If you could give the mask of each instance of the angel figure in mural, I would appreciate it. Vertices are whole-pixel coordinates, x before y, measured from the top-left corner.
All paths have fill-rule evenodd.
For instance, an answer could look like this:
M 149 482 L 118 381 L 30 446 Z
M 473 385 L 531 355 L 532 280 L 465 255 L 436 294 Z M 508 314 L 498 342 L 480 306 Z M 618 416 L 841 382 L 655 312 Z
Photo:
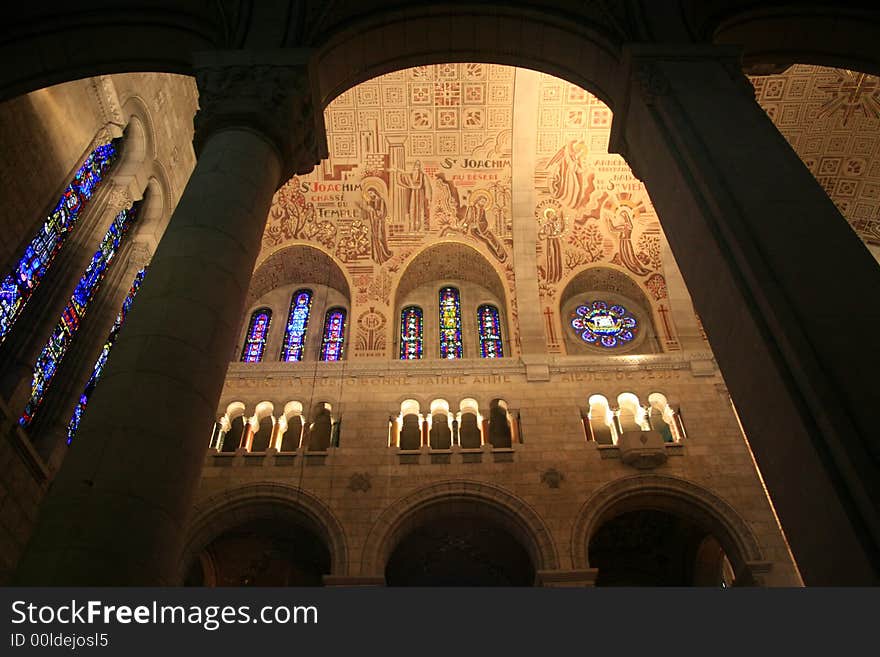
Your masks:
M 635 274 L 641 276 L 650 274 L 651 270 L 645 268 L 636 257 L 632 243 L 633 221 L 632 209 L 624 204 L 617 208 L 615 217 L 606 217 L 607 224 L 610 231 L 617 234 L 619 250 L 612 260 L 613 263 L 624 266 Z
M 491 232 L 486 215 L 487 206 L 489 201 L 489 193 L 484 190 L 476 190 L 470 194 L 469 204 L 464 213 L 464 225 L 471 235 L 483 242 L 495 258 L 500 262 L 505 262 L 507 254 L 497 237 Z
M 381 265 L 392 257 L 392 253 L 389 249 L 387 243 L 386 230 L 387 206 L 385 201 L 375 188 L 368 188 L 364 194 L 364 213 L 369 222 L 370 228 L 370 240 L 371 256 L 374 261 Z
M 552 207 L 546 207 L 543 211 L 544 221 L 538 232 L 538 238 L 544 241 L 544 277 L 547 283 L 557 283 L 563 276 L 562 246 L 561 237 L 565 229 L 565 220 L 562 211 Z
M 569 208 L 578 209 L 586 205 L 594 189 L 593 179 L 594 175 L 586 171 L 586 163 L 587 147 L 582 141 L 572 140 L 559 150 L 548 163 L 548 169 L 553 168 L 553 172 L 549 179 L 549 189 L 554 198 Z
M 431 184 L 429 179 L 422 169 L 421 162 L 417 160 L 410 174 L 395 168 L 398 184 L 409 190 L 407 202 L 408 231 L 413 232 L 418 232 L 429 229 L 429 210 L 431 198 Z

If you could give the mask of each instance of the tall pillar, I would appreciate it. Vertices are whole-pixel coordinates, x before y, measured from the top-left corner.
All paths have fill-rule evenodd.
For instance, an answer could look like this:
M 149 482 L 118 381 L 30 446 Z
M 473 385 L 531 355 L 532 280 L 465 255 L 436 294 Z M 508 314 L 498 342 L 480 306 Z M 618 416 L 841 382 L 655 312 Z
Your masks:
M 875 411 L 880 407 L 880 353 L 875 343 L 880 327 L 880 306 L 871 302 L 880 286 L 880 268 L 756 101 L 735 49 L 706 46 L 633 47 L 626 48 L 616 103 L 611 147 L 624 155 L 647 186 L 741 418 L 752 449 L 805 582 L 814 585 L 877 584 L 880 565 L 880 436 Z
M 77 438 L 42 507 L 38 525 L 17 573 L 17 583 L 48 585 L 167 585 L 175 582 L 187 514 L 192 503 L 252 271 L 274 191 L 293 174 L 309 172 L 326 152 L 321 109 L 312 83 L 308 53 L 300 51 L 206 53 L 195 61 L 201 108 L 195 119 L 197 164 L 152 261 L 150 269 L 83 420 Z

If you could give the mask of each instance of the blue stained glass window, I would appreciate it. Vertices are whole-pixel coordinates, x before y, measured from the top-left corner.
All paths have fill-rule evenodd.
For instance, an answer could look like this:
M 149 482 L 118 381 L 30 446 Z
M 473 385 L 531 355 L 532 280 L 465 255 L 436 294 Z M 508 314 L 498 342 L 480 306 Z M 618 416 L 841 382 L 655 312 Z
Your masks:
M 341 360 L 344 344 L 345 320 L 346 314 L 344 309 L 338 308 L 334 308 L 329 310 L 326 314 L 322 344 L 321 357 L 321 361 L 336 361 Z
M 52 212 L 45 220 L 37 235 L 31 240 L 15 268 L 0 281 L 0 344 L 4 341 L 25 305 L 40 282 L 67 238 L 74 228 L 82 210 L 118 155 L 118 139 L 108 144 L 97 147 L 87 158 L 63 193 Z
M 481 356 L 483 358 L 499 358 L 503 357 L 503 348 L 499 313 L 496 307 L 492 305 L 481 305 L 477 311 Z
M 575 311 L 571 316 L 571 325 L 579 337 L 588 344 L 599 345 L 606 348 L 614 348 L 634 339 L 637 331 L 637 320 L 621 305 L 609 305 L 604 301 L 598 300 L 577 307 Z
M 241 357 L 241 362 L 257 363 L 262 361 L 272 314 L 271 310 L 267 308 L 261 308 L 256 310 L 252 313 L 249 325 L 247 337 L 244 344 Z
M 452 287 L 445 287 L 440 290 L 439 299 L 440 355 L 442 359 L 449 359 L 462 358 L 461 323 L 461 316 L 459 296 L 459 291 Z
M 68 425 L 67 434 L 67 445 L 71 444 L 78 430 L 82 417 L 92 393 L 104 371 L 111 350 L 146 273 L 146 269 L 141 269 L 137 274 L 117 316 L 101 352 L 94 366 L 93 371 L 77 404 Z
M 405 360 L 416 360 L 422 358 L 423 342 L 423 314 L 421 308 L 414 306 L 407 306 L 401 311 L 400 340 L 400 359 Z
M 286 362 L 299 361 L 303 359 L 306 335 L 312 299 L 312 290 L 302 289 L 295 292 L 292 298 L 281 355 L 281 360 Z
M 61 361 L 69 349 L 90 302 L 99 288 L 104 277 L 132 223 L 137 219 L 139 203 L 120 212 L 114 219 L 78 283 L 59 321 L 37 359 L 33 372 L 32 389 L 31 396 L 19 421 L 22 426 L 28 426 L 33 422 L 34 415 L 39 407 Z

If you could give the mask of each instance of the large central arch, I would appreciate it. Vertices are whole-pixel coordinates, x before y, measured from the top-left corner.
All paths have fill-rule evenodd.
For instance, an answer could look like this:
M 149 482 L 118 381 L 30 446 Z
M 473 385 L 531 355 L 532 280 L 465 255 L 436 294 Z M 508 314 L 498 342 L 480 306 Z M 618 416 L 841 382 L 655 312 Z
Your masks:
M 536 571 L 558 569 L 559 559 L 549 529 L 535 510 L 525 501 L 502 488 L 493 484 L 474 481 L 460 480 L 439 483 L 424 487 L 392 503 L 373 525 L 365 543 L 361 563 L 361 574 L 368 576 L 383 576 L 385 566 L 392 552 L 401 539 L 409 530 L 438 513 L 453 511 L 467 512 L 478 516 L 482 515 L 509 531 L 529 553 Z

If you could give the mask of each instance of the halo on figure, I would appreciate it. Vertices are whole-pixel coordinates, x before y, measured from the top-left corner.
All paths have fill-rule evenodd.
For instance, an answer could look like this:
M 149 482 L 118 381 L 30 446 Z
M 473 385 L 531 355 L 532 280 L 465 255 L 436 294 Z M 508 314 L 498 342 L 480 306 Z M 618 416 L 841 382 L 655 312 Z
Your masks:
M 361 182 L 361 195 L 364 203 L 369 203 L 369 191 L 375 191 L 380 198 L 385 199 L 386 197 L 387 188 L 384 181 L 380 178 L 376 177 L 364 177 Z
M 493 207 L 493 198 L 491 193 L 488 190 L 481 189 L 470 192 L 469 199 L 471 205 L 475 205 L 480 198 L 487 200 L 483 208 L 487 211 Z

